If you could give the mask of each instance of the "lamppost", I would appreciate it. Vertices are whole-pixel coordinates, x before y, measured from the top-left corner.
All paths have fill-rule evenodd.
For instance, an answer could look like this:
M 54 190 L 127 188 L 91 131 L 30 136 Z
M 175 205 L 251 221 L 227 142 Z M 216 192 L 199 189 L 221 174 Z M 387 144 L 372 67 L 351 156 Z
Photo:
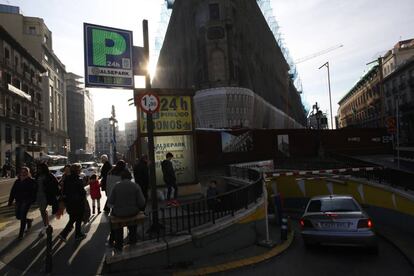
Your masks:
M 330 77 L 329 62 L 326 62 L 326 63 L 319 67 L 319 69 L 320 69 L 325 66 L 327 67 L 328 81 L 329 96 L 330 106 L 331 123 L 331 129 L 333 129 L 333 120 L 332 109 L 331 92 Z
M 112 109 L 111 116 L 109 119 L 110 124 L 112 127 L 112 135 L 113 153 L 113 164 L 117 162 L 117 158 L 116 141 L 116 129 L 118 122 L 116 118 L 114 105 L 112 105 Z

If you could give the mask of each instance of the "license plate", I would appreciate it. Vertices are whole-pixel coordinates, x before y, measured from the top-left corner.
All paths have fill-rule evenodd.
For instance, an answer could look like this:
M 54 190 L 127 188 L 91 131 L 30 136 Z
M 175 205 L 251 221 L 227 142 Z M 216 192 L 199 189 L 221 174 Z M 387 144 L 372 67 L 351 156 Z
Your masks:
M 347 222 L 322 222 L 320 224 L 322 228 L 337 229 L 349 228 L 349 223 Z

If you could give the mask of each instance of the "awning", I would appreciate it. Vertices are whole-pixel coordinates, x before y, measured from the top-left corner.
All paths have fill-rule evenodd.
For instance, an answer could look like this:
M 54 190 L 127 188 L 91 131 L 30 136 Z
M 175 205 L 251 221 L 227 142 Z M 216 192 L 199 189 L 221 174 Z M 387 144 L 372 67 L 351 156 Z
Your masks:
M 24 98 L 30 101 L 31 101 L 31 96 L 28 94 L 17 88 L 10 84 L 8 84 L 8 90 L 14 93 L 19 96 Z

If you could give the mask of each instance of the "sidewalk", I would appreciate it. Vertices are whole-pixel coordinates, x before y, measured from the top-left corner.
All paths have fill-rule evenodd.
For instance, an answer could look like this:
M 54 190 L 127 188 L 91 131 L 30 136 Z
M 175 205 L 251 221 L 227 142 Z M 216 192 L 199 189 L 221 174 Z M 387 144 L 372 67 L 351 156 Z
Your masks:
M 69 217 L 65 214 L 60 220 L 52 219 L 51 224 L 54 229 L 52 241 L 53 255 L 53 274 L 58 275 L 105 275 L 105 254 L 110 251 L 105 243 L 109 233 L 108 218 L 102 213 L 92 217 L 89 223 L 83 226 L 83 230 L 88 236 L 80 242 L 75 241 L 73 230 L 65 244 L 56 237 L 66 224 Z M 38 235 L 42 225 L 37 209 L 29 215 L 34 219 L 33 227 L 21 241 L 16 240 L 19 226 L 18 220 L 0 232 L 0 275 L 19 275 L 23 274 L 38 275 L 44 275 L 45 267 L 46 238 Z M 172 264 L 168 267 L 158 267 L 148 271 L 140 271 L 140 275 L 144 273 L 149 275 L 168 274 L 186 275 L 203 274 L 223 271 L 257 263 L 272 257 L 284 251 L 290 244 L 292 238 L 281 245 L 279 227 L 270 224 L 270 237 L 272 241 L 279 245 L 273 248 L 268 248 L 254 245 L 235 251 L 230 250 L 226 254 L 198 260 L 190 264 Z M 103 197 L 100 203 L 106 202 Z

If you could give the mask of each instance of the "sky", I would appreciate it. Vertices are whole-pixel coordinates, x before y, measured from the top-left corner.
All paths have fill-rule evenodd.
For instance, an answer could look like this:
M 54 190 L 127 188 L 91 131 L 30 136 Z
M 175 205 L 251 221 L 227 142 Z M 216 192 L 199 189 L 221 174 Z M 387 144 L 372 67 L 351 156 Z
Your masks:
M 316 101 L 323 112 L 327 112 L 329 117 L 329 99 L 327 71 L 325 67 L 317 69 L 326 62 L 329 62 L 332 98 L 333 116 L 337 114 L 338 102 L 353 86 L 369 68 L 368 63 L 376 59 L 390 49 L 400 40 L 414 38 L 414 0 L 271 0 L 273 11 L 282 32 L 285 43 L 294 61 L 340 44 L 345 46 L 296 65 L 302 82 L 305 104 L 310 108 Z M 160 21 L 161 5 L 164 5 L 164 0 L 74 0 L 70 1 L 52 0 L 0 0 L 0 3 L 19 6 L 23 15 L 43 18 L 48 28 L 52 31 L 54 52 L 66 66 L 66 70 L 84 76 L 83 29 L 84 22 L 134 31 L 134 45 L 143 47 L 142 36 L 142 19 L 149 20 L 150 51 L 153 51 L 155 35 Z M 91 90 L 94 99 L 95 121 L 110 116 L 111 105 L 115 105 L 116 113 L 120 129 L 124 129 L 124 122 L 130 122 L 136 119 L 136 107 L 128 105 L 128 99 L 132 98 L 133 90 L 107 89 L 96 89 Z M 141 76 L 136 82 L 136 87 L 143 87 L 144 82 Z

